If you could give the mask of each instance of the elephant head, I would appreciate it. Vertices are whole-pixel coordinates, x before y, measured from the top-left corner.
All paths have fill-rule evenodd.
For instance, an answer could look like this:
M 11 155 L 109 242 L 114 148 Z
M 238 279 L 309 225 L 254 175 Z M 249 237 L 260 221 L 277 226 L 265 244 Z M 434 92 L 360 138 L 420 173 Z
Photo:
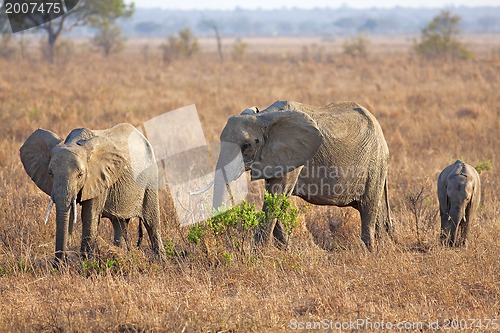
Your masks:
M 119 152 L 116 146 L 107 139 L 100 137 L 93 137 L 77 141 L 62 143 L 62 139 L 52 132 L 42 129 L 38 129 L 26 140 L 20 150 L 21 161 L 27 173 L 39 188 L 51 197 L 52 201 L 56 204 L 56 259 L 62 259 L 66 250 L 68 230 L 68 222 L 71 208 L 77 201 L 81 202 L 101 196 L 114 184 L 123 172 L 124 168 L 124 157 Z
M 217 209 L 226 201 L 228 193 L 226 189 L 229 184 L 240 177 L 244 171 L 250 171 L 252 180 L 278 178 L 304 164 L 315 155 L 323 140 L 316 123 L 310 116 L 302 112 L 290 110 L 256 113 L 247 112 L 241 115 L 230 117 L 220 136 L 221 144 L 220 152 L 217 163 L 214 184 L 213 208 Z

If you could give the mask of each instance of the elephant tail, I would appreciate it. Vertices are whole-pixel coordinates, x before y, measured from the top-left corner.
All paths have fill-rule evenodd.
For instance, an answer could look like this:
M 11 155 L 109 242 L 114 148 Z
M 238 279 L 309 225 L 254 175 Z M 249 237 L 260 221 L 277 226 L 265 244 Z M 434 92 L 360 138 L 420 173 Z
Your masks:
M 392 222 L 390 206 L 389 202 L 388 185 L 387 176 L 384 183 L 384 197 L 387 214 L 387 218 L 385 221 L 385 227 L 386 231 L 394 242 L 395 240 L 394 230 L 394 226 Z
M 140 247 L 143 239 L 143 222 L 142 218 L 143 217 L 139 218 L 138 231 L 138 236 L 137 247 Z

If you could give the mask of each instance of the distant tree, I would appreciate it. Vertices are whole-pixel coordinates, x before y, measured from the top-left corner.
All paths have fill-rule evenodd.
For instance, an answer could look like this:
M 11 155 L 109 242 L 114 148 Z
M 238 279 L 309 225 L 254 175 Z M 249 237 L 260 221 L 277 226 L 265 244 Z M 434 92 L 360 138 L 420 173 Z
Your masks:
M 8 59 L 13 57 L 16 53 L 16 49 L 13 44 L 13 40 L 12 35 L 5 10 L 5 8 L 2 1 L 0 0 L 0 58 Z
M 184 28 L 178 32 L 178 36 L 170 36 L 168 39 L 168 43 L 164 43 L 159 46 L 162 50 L 164 63 L 181 57 L 186 58 L 190 58 L 199 51 L 199 44 L 197 39 L 189 28 Z
M 214 31 L 216 39 L 218 52 L 219 56 L 221 61 L 223 61 L 223 57 L 222 44 L 220 35 L 219 31 L 219 27 L 216 21 L 212 20 L 206 20 L 202 23 Z
M 124 0 L 80 0 L 77 6 L 66 14 L 57 19 L 48 22 L 39 28 L 47 33 L 48 53 L 48 60 L 53 63 L 54 57 L 54 48 L 57 40 L 63 31 L 67 31 L 77 26 L 82 26 L 87 25 L 97 27 L 112 23 L 117 19 L 123 17 L 129 17 L 133 14 L 134 8 L 134 3 L 126 4 Z
M 98 31 L 96 35 L 92 38 L 91 42 L 97 47 L 101 49 L 106 57 L 113 53 L 120 52 L 124 47 L 125 38 L 122 33 L 120 28 L 116 24 L 106 23 L 98 27 Z
M 421 41 L 414 46 L 417 54 L 430 59 L 448 57 L 454 58 L 469 59 L 474 57 L 473 53 L 466 48 L 458 39 L 460 32 L 459 26 L 461 17 L 445 10 L 433 18 L 431 22 L 422 30 Z

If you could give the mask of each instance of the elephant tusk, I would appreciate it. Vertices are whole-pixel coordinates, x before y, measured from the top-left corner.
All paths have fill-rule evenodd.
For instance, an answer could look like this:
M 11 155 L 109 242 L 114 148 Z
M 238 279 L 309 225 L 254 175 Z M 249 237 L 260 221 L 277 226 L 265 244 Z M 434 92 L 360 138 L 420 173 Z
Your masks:
M 208 185 L 203 188 L 199 190 L 194 192 L 191 192 L 188 194 L 193 195 L 198 195 L 203 193 L 209 190 L 214 184 L 214 180 L 212 181 L 208 184 Z
M 50 199 L 49 205 L 47 211 L 45 219 L 45 223 L 46 225 L 48 220 L 53 204 L 54 203 L 52 199 Z
M 73 202 L 73 214 L 74 212 L 73 216 L 74 214 L 73 219 L 73 224 L 75 224 L 77 219 L 77 212 L 76 199 L 74 199 Z

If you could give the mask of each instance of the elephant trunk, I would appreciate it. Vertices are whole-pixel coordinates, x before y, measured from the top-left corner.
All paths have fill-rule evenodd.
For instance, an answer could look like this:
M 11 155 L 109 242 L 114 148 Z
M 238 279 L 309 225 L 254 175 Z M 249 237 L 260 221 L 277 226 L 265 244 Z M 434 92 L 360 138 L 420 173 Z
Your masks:
M 56 261 L 60 261 L 63 260 L 67 249 L 67 244 L 69 219 L 70 211 L 71 206 L 56 205 L 56 238 L 55 253 Z
M 225 203 L 227 203 L 230 197 L 229 184 L 240 177 L 245 170 L 243 159 L 241 153 L 241 148 L 235 144 L 227 142 L 221 142 L 221 149 L 215 172 L 214 185 L 213 208 L 216 209 L 220 208 Z
M 458 244 L 458 239 L 456 238 L 460 235 L 457 235 L 459 228 L 458 228 L 460 224 L 465 223 L 465 212 L 463 208 L 459 205 L 455 205 L 450 208 L 448 212 L 442 221 L 441 230 L 442 228 L 442 237 L 444 241 L 445 239 L 448 246 L 454 246 Z
M 73 225 L 76 223 L 76 217 L 77 211 L 76 202 L 76 198 L 72 203 L 72 208 L 70 217 Z M 50 199 L 45 218 L 44 224 L 47 224 L 54 202 L 52 199 Z M 72 225 L 70 223 L 70 234 Z
M 450 214 L 451 231 L 450 236 L 450 245 L 454 246 L 458 244 L 459 242 L 458 238 L 462 236 L 457 234 L 458 233 L 460 229 L 458 228 L 460 224 L 465 223 L 465 213 L 464 208 L 460 205 L 457 207 L 452 207 Z

